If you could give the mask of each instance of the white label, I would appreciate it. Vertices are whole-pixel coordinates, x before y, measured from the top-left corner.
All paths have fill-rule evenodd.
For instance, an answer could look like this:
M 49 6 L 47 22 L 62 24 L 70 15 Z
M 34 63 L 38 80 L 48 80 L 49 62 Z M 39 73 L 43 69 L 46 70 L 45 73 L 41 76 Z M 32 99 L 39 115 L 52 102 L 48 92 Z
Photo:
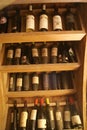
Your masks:
M 53 120 L 54 120 L 53 110 L 50 110 L 50 119 Z
M 32 110 L 30 118 L 32 120 L 36 120 L 37 110 Z
M 43 28 L 48 29 L 48 16 L 44 14 L 40 16 L 40 27 L 38 28 L 42 29 Z
M 64 114 L 64 121 L 70 121 L 70 116 L 71 118 L 70 114 L 70 111 L 65 111 Z
M 10 77 L 10 83 L 8 84 L 13 85 L 13 77 Z
M 38 119 L 38 128 L 46 128 L 46 119 Z
M 13 58 L 13 50 L 8 50 L 7 57 L 8 58 Z
M 20 58 L 21 56 L 21 49 L 17 48 L 19 49 L 16 49 L 15 53 L 15 57 Z
M 26 30 L 30 29 L 35 30 L 35 17 L 32 15 L 28 15 L 26 18 Z
M 56 112 L 56 120 L 61 120 L 62 118 L 61 112 Z
M 81 124 L 81 120 L 79 115 L 75 115 L 71 117 L 72 121 L 73 126 L 74 125 L 79 124 Z
M 43 48 L 42 50 L 42 54 L 43 58 L 44 56 L 48 56 L 48 52 L 47 48 Z
M 40 77 L 34 76 L 32 80 L 32 83 L 35 84 L 39 84 L 39 78 Z
M 53 48 L 52 49 L 51 56 L 57 56 L 57 48 L 55 47 Z
M 17 78 L 17 86 L 20 87 L 22 86 L 22 78 Z
M 59 29 L 62 30 L 63 29 L 62 26 L 62 21 L 60 16 L 57 15 L 53 17 L 53 30 Z
M 26 122 L 28 118 L 28 113 L 26 112 L 22 112 L 21 115 L 20 123 L 20 127 L 26 127 Z
M 7 18 L 3 16 L 2 18 L 1 16 L 0 23 L 1 24 L 5 24 L 7 22 Z
M 37 57 L 38 56 L 38 52 L 37 48 L 33 48 L 32 51 L 32 55 L 33 57 Z

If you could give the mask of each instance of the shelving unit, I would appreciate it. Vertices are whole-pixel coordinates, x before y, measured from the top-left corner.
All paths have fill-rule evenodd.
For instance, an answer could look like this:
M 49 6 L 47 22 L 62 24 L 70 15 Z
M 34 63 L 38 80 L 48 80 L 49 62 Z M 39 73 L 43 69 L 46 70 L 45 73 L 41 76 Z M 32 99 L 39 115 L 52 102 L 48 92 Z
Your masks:
M 30 32 L 28 33 L 24 32 L 18 33 L 14 33 L 0 34 L 0 42 L 1 50 L 0 55 L 1 53 L 2 57 L 0 57 L 0 86 L 1 84 L 0 91 L 0 97 L 1 106 L 0 111 L 2 111 L 2 113 L 0 113 L 1 117 L 0 119 L 1 125 L 0 129 L 3 130 L 7 129 L 6 128 L 7 115 L 9 107 L 9 102 L 15 99 L 16 99 L 20 100 L 24 98 L 28 98 L 32 100 L 32 98 L 38 96 L 38 97 L 42 97 L 42 96 L 46 97 L 46 96 L 54 98 L 54 97 L 59 98 L 63 96 L 74 95 L 76 96 L 80 110 L 81 116 L 83 122 L 84 130 L 86 130 L 86 80 L 85 82 L 86 77 L 86 73 L 84 69 L 87 68 L 84 66 L 86 66 L 85 62 L 86 58 L 85 59 L 87 45 L 86 44 L 86 32 L 84 28 L 83 29 L 84 25 L 82 25 L 82 30 L 70 31 L 64 31 L 56 32 L 52 31 L 44 32 Z M 44 38 L 46 42 L 61 41 L 78 41 L 77 46 L 79 54 L 79 57 L 78 62 L 74 63 L 66 63 L 48 64 L 40 64 L 36 65 L 32 64 L 26 65 L 9 65 L 11 66 L 2 65 L 3 61 L 4 53 L 3 44 L 11 43 L 24 42 L 44 42 Z M 7 82 L 8 77 L 8 73 L 15 72 L 13 73 L 20 72 L 43 72 L 46 71 L 75 71 L 75 85 L 74 89 L 62 90 L 46 90 L 32 91 L 12 92 L 8 92 L 8 85 L 7 87 L 8 81 Z M 40 1 L 30 1 L 28 0 L 28 3 L 26 3 L 24 0 L 22 4 L 24 4 L 33 3 L 33 4 L 38 3 L 44 3 Z M 61 2 L 56 0 L 54 1 L 48 0 L 44 2 L 47 3 L 56 3 Z M 80 3 L 79 8 L 82 7 L 82 9 L 84 9 L 84 5 Z M 21 2 L 22 1 L 17 1 L 13 4 L 18 4 L 18 6 Z M 66 3 L 70 2 L 71 0 L 69 1 L 67 0 Z M 81 11 L 81 16 L 83 19 L 82 13 Z M 78 1 L 78 3 L 80 2 L 82 1 Z

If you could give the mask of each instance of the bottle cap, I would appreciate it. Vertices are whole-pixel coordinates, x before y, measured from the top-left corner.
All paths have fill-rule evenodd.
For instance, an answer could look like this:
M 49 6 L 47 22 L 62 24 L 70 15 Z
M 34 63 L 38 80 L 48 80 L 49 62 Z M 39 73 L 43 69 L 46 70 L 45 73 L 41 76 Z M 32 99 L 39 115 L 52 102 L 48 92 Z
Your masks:
M 40 100 L 40 104 L 43 105 L 44 103 L 44 98 L 41 98 Z
M 74 100 L 73 97 L 69 97 L 69 100 L 70 104 L 74 104 Z
M 36 98 L 34 102 L 35 105 L 39 104 L 38 103 L 38 98 Z
M 46 104 L 50 104 L 49 99 L 50 98 L 46 98 Z

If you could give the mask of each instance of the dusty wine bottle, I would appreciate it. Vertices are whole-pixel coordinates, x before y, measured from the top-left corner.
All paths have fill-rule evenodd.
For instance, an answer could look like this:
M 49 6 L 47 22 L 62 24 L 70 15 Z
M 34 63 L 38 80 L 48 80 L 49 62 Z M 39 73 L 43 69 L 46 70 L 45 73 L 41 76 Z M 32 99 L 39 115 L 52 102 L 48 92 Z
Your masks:
M 17 73 L 16 84 L 16 91 L 22 91 L 23 83 L 23 74 L 21 73 Z
M 41 31 L 48 31 L 48 15 L 46 11 L 46 6 L 47 5 L 43 4 L 41 13 L 40 14 L 39 29 Z
M 29 5 L 29 11 L 26 17 L 26 32 L 34 31 L 35 29 L 35 17 L 32 9 L 32 5 Z
M 30 89 L 30 76 L 28 72 L 24 72 L 26 73 L 23 73 L 23 91 L 29 91 Z
M 43 88 L 44 90 L 48 90 L 49 88 L 49 74 L 47 72 L 43 72 L 42 75 L 42 82 Z
M 39 77 L 38 73 L 34 72 L 36 73 L 33 73 L 32 78 L 32 89 L 34 90 L 38 90 L 39 88 Z
M 53 45 L 51 49 L 51 63 L 57 63 L 58 55 L 58 47 L 57 43 L 53 43 Z
M 15 91 L 16 87 L 16 73 L 10 73 L 9 76 L 9 91 Z

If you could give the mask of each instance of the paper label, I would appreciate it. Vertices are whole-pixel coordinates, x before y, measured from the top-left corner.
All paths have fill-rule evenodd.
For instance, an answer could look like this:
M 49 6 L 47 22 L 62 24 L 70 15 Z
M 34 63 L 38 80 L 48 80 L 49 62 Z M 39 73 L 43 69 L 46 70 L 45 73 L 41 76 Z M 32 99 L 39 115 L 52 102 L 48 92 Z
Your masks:
M 44 56 L 48 56 L 48 52 L 47 48 L 43 48 L 42 50 L 42 54 L 43 58 Z
M 53 30 L 59 29 L 62 30 L 63 28 L 62 27 L 62 23 L 61 16 L 60 16 L 57 15 L 53 17 Z
M 55 47 L 53 48 L 52 49 L 51 56 L 57 56 L 57 48 Z
M 40 27 L 38 28 L 42 29 L 43 28 L 48 29 L 48 16 L 44 14 L 40 16 Z
M 28 113 L 26 112 L 22 112 L 21 115 L 20 123 L 20 127 L 26 127 L 26 122 L 28 118 Z
M 26 21 L 26 30 L 30 29 L 35 30 L 35 17 L 33 15 L 29 15 L 25 18 L 27 18 Z
M 38 119 L 38 128 L 46 128 L 46 119 Z
M 70 121 L 71 116 L 70 115 L 70 111 L 65 111 L 64 114 L 64 121 Z
M 8 50 L 7 57 L 8 58 L 13 58 L 13 50 Z
M 35 84 L 39 84 L 39 78 L 40 77 L 34 76 L 32 80 L 32 83 Z
M 16 49 L 15 53 L 15 57 L 20 58 L 21 56 L 21 49 L 17 48 L 19 49 Z
M 36 120 L 37 110 L 32 110 L 30 118 L 32 120 Z
M 33 57 L 37 57 L 38 56 L 38 52 L 37 48 L 33 48 L 32 51 L 32 55 Z

